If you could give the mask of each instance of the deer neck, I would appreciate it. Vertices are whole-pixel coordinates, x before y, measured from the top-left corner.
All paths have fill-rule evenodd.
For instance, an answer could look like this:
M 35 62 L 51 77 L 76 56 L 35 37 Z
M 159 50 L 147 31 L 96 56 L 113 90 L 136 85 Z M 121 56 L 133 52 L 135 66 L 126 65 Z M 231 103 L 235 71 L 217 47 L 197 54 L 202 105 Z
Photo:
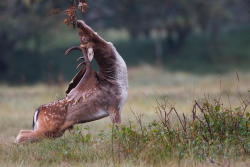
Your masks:
M 121 75 L 126 78 L 127 76 L 127 69 L 126 65 L 124 61 L 115 48 L 112 43 L 108 43 L 107 46 L 103 47 L 98 47 L 94 49 L 95 59 L 97 63 L 99 66 L 99 74 L 106 80 L 113 82 L 117 82 L 119 79 L 119 78 Z

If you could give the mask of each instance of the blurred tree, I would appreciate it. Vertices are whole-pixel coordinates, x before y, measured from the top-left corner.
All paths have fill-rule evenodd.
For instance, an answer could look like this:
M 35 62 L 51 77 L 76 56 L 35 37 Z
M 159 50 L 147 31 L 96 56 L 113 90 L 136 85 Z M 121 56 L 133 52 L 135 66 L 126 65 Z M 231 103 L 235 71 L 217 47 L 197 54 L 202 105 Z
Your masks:
M 88 18 L 103 28 L 113 27 L 122 29 L 123 28 L 127 30 L 132 38 L 151 37 L 153 35 L 156 47 L 155 52 L 155 58 L 156 62 L 162 62 L 163 50 L 166 47 L 168 52 L 173 53 L 179 50 L 184 44 L 185 40 L 188 36 L 190 34 L 194 32 L 201 32 L 206 37 L 204 41 L 204 58 L 209 60 L 212 57 L 217 57 L 212 55 L 219 55 L 218 46 L 219 46 L 218 39 L 220 33 L 222 29 L 226 29 L 234 24 L 238 19 L 245 23 L 250 19 L 247 7 L 249 2 L 242 0 L 211 0 L 207 1 L 201 0 L 192 0 L 188 1 L 184 0 L 136 0 L 133 1 L 129 0 L 96 0 L 94 1 L 90 1 L 90 5 L 91 13 Z M 164 45 L 162 49 L 162 41 L 166 41 Z
M 13 56 L 21 50 L 25 50 L 27 55 L 36 55 L 38 60 L 39 60 L 41 44 L 41 39 L 44 34 L 44 30 L 50 31 L 49 28 L 57 23 L 56 19 L 52 17 L 48 17 L 50 10 L 57 4 L 52 1 L 28 0 L 1 0 L 0 5 L 0 25 L 1 23 L 0 32 L 0 37 L 1 43 L 0 47 L 1 51 L 0 60 L 0 71 L 3 75 L 0 76 L 0 78 L 5 77 L 6 72 L 10 69 L 12 65 L 11 60 L 18 57 Z M 23 76 L 14 76 L 18 78 L 18 77 L 23 78 Z M 29 62 L 29 59 L 25 60 Z
M 184 8 L 173 0 L 157 0 L 153 1 L 149 0 L 137 0 L 133 1 L 127 0 L 110 0 L 106 1 L 102 0 L 97 0 L 95 1 L 90 1 L 90 13 L 88 19 L 91 21 L 99 22 L 99 26 L 103 28 L 111 27 L 121 29 L 126 29 L 129 33 L 131 38 L 149 38 L 153 37 L 155 44 L 155 60 L 157 64 L 162 63 L 163 50 L 162 41 L 167 38 L 169 49 L 180 47 L 190 30 L 189 25 L 189 19 L 186 15 Z
M 250 7 L 249 0 L 211 0 L 207 1 L 201 0 L 153 0 L 118 0 L 89 0 L 89 9 L 87 15 L 79 15 L 79 18 L 84 18 L 92 27 L 100 29 L 121 29 L 125 30 L 129 33 L 132 40 L 127 42 L 134 42 L 134 40 L 153 41 L 156 52 L 151 54 L 154 59 L 156 64 L 162 64 L 167 54 L 169 60 L 177 58 L 169 55 L 178 55 L 178 51 L 185 46 L 185 42 L 190 34 L 197 34 L 203 38 L 203 52 L 200 57 L 210 63 L 217 61 L 220 54 L 220 34 L 231 29 L 249 25 L 250 17 L 249 13 Z M 25 63 L 33 65 L 35 64 L 37 69 L 36 73 L 40 72 L 45 68 L 39 67 L 42 57 L 41 52 L 41 45 L 52 41 L 53 30 L 62 31 L 59 25 L 63 22 L 64 14 L 60 14 L 49 17 L 51 13 L 64 10 L 73 0 L 1 0 L 0 3 L 0 47 L 1 51 L 0 58 L 0 79 L 6 76 L 9 78 L 26 78 L 20 75 L 20 63 L 14 59 L 25 59 Z M 30 71 L 22 72 L 36 81 L 36 75 L 33 75 L 34 71 Z M 144 54 L 141 54 L 141 59 L 143 59 Z M 51 12 L 52 8 L 57 10 Z

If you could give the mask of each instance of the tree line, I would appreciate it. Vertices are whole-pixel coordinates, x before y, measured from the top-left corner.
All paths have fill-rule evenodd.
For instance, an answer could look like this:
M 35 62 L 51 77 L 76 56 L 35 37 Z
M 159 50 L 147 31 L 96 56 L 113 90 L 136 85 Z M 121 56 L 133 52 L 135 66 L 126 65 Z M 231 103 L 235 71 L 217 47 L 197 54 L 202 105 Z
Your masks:
M 220 55 L 220 44 L 219 40 L 220 34 L 240 28 L 249 26 L 250 16 L 250 0 L 211 0 L 207 1 L 201 0 L 153 0 L 132 0 L 88 0 L 89 9 L 86 15 L 78 16 L 82 18 L 92 26 L 97 29 L 106 30 L 108 29 L 125 30 L 128 34 L 131 41 L 150 40 L 152 45 L 152 57 L 153 63 L 160 65 L 163 63 L 167 52 L 169 56 L 176 55 L 181 48 L 185 47 L 187 39 L 194 34 L 202 36 L 206 39 L 202 41 L 207 48 L 203 55 L 204 60 L 213 61 L 211 55 Z M 0 38 L 1 42 L 0 47 L 1 51 L 0 58 L 0 66 L 1 78 L 11 75 L 15 71 L 9 72 L 12 67 L 11 64 L 16 62 L 14 57 L 18 57 L 18 54 L 26 54 L 31 60 L 35 59 L 37 68 L 39 67 L 39 62 L 42 52 L 40 46 L 44 44 L 42 38 L 45 36 L 53 36 L 55 29 L 60 31 L 60 26 L 63 21 L 64 16 L 62 11 L 72 2 L 68 0 L 1 0 L 0 5 Z M 143 55 L 139 55 L 139 59 L 143 59 Z

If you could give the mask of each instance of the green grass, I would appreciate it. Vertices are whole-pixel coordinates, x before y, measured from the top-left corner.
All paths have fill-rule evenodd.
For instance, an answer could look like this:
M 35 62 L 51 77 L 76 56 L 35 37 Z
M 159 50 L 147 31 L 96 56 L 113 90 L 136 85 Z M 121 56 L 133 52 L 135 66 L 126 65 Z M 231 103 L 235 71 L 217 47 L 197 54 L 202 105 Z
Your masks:
M 185 73 L 171 73 L 146 66 L 129 70 L 130 89 L 129 98 L 122 113 L 123 123 L 118 129 L 112 126 L 109 118 L 77 126 L 71 132 L 67 132 L 63 137 L 55 140 L 44 140 L 38 143 L 33 143 L 22 145 L 12 144 L 19 130 L 24 129 L 30 129 L 34 110 L 40 105 L 64 96 L 65 85 L 46 85 L 22 86 L 10 87 L 6 85 L 0 85 L 0 166 L 185 166 L 189 167 L 208 166 L 249 166 L 250 161 L 249 154 L 250 149 L 249 114 L 249 108 L 245 108 L 250 101 L 249 84 L 249 73 L 239 73 L 239 81 L 235 74 L 213 75 L 206 75 L 202 76 Z

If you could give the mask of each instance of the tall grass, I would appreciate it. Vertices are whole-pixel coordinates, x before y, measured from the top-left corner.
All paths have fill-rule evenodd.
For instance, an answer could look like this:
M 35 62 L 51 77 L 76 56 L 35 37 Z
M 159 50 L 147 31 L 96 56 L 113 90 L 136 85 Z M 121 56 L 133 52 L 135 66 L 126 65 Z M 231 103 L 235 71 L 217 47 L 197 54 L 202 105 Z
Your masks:
M 39 143 L 33 143 L 25 145 L 6 145 L 0 146 L 0 152 L 1 160 L 6 159 L 12 163 L 28 165 L 30 162 L 34 162 L 32 166 L 36 165 L 49 166 L 64 163 L 72 164 L 77 163 L 91 163 L 92 164 L 97 162 L 103 166 L 118 166 L 124 163 L 134 165 L 138 165 L 142 163 L 153 166 L 157 165 L 161 166 L 171 161 L 181 162 L 184 160 L 191 159 L 195 162 L 208 162 L 211 164 L 222 165 L 221 160 L 229 159 L 240 160 L 249 157 L 250 153 L 250 114 L 248 110 L 250 99 L 246 99 L 242 100 L 242 106 L 230 107 L 225 107 L 219 99 L 215 100 L 206 99 L 201 101 L 195 101 L 192 111 L 189 115 L 180 113 L 173 106 L 169 106 L 166 100 L 158 100 L 156 108 L 158 119 L 148 123 L 144 123 L 141 115 L 134 114 L 135 121 L 131 121 L 127 124 L 118 126 L 112 125 L 109 131 L 101 131 L 97 136 L 93 136 L 89 132 L 88 128 L 83 129 L 77 127 L 67 135 L 54 141 L 48 140 L 44 140 Z

